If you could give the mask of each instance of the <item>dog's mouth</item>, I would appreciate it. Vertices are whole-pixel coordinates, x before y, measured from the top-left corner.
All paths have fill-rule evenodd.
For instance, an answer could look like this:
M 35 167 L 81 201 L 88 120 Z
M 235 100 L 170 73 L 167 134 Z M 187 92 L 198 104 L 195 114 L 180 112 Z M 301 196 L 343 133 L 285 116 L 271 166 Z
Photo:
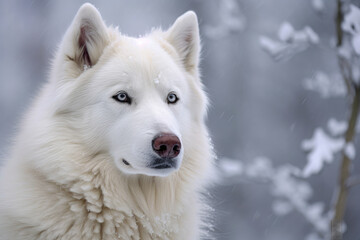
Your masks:
M 165 159 L 158 158 L 154 160 L 148 167 L 154 169 L 161 169 L 176 168 L 177 163 L 176 162 L 174 159 L 169 159 L 165 158 Z M 131 165 L 127 160 L 123 159 L 122 160 L 123 164 L 127 166 L 131 167 Z
M 127 159 L 123 158 L 118 162 L 123 166 L 119 168 L 125 172 L 125 173 L 134 174 L 141 174 L 151 176 L 158 176 L 163 177 L 167 176 L 174 171 L 178 169 L 178 168 L 181 163 L 181 159 L 177 158 L 165 158 L 153 157 L 151 161 L 146 165 L 143 167 L 137 167 L 137 166 L 130 163 Z
M 167 163 L 165 163 L 161 164 L 151 165 L 150 167 L 154 169 L 166 169 L 175 167 L 171 164 Z
M 124 159 L 122 159 L 122 161 L 125 165 L 130 166 L 131 166 L 129 162 Z
M 177 166 L 177 160 L 173 158 L 155 158 L 148 167 L 154 169 L 163 169 L 176 168 Z

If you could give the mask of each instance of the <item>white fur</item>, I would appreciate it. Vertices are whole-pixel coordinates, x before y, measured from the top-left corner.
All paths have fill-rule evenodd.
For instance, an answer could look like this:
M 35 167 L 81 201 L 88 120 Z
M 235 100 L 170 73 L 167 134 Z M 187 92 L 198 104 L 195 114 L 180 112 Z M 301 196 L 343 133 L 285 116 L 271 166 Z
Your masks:
M 116 29 L 105 25 L 98 11 L 90 4 L 83 4 L 65 35 L 54 60 L 50 78 L 36 99 L 23 121 L 10 155 L 1 171 L 0 180 L 0 240 L 103 239 L 152 239 L 191 240 L 200 238 L 203 221 L 201 211 L 206 205 L 199 194 L 212 176 L 212 150 L 204 120 L 206 114 L 207 98 L 203 91 L 198 71 L 200 45 L 196 13 L 188 12 L 181 16 L 168 31 L 154 31 L 146 37 L 137 39 L 121 35 Z M 158 133 L 170 132 L 178 136 L 182 144 L 181 152 L 177 159 L 180 168 L 165 171 L 150 169 L 147 165 L 154 153 L 151 147 L 151 141 Z M 133 99 L 131 105 L 115 101 L 112 97 L 120 90 L 126 90 Z M 166 102 L 167 93 L 175 91 L 180 100 L 174 106 Z M 125 165 L 121 159 L 126 159 L 131 165 Z

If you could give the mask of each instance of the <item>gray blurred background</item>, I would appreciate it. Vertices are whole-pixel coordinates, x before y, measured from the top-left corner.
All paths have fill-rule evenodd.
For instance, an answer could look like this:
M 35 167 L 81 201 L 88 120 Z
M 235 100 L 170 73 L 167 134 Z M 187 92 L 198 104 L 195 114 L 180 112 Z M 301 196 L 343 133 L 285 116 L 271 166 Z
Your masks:
M 202 65 L 203 80 L 212 102 L 208 118 L 208 123 L 218 156 L 236 159 L 245 163 L 250 162 L 257 156 L 265 156 L 271 159 L 275 166 L 289 163 L 302 168 L 305 164 L 306 156 L 300 148 L 301 141 L 312 136 L 314 129 L 319 126 L 325 126 L 330 116 L 344 121 L 348 116 L 347 99 L 341 98 L 323 99 L 316 93 L 305 90 L 301 80 L 313 76 L 317 69 L 331 74 L 338 73 L 336 56 L 331 48 L 331 40 L 334 33 L 334 22 L 335 0 L 325 0 L 325 8 L 323 14 L 316 14 L 309 0 L 237 0 L 243 25 L 237 29 L 213 36 L 204 30 L 214 29 L 221 24 L 221 0 L 189 0 L 175 1 L 163 0 L 101 1 L 92 1 L 108 24 L 118 25 L 121 32 L 134 36 L 149 32 L 152 27 L 160 26 L 168 28 L 178 16 L 188 10 L 194 10 L 198 15 L 203 46 Z M 79 7 L 85 1 L 0 0 L 0 155 L 6 154 L 20 118 L 46 78 L 49 67 L 49 61 L 55 51 L 56 47 Z M 301 240 L 311 231 L 311 227 L 297 211 L 281 218 L 271 211 L 272 198 L 266 184 L 256 183 L 249 181 L 231 181 L 221 183 L 211 191 L 213 205 L 216 211 L 214 237 L 223 240 Z M 319 34 L 321 41 L 319 45 L 311 47 L 288 61 L 275 62 L 259 47 L 259 36 L 264 35 L 275 37 L 280 24 L 285 21 L 290 21 L 297 30 L 309 25 Z M 337 179 L 339 160 L 327 166 L 323 172 L 309 179 L 314 191 L 313 201 L 323 201 L 329 209 Z M 345 240 L 360 240 L 360 185 L 350 191 L 346 215 L 347 230 Z M 354 172 L 359 172 L 360 164 L 355 161 Z

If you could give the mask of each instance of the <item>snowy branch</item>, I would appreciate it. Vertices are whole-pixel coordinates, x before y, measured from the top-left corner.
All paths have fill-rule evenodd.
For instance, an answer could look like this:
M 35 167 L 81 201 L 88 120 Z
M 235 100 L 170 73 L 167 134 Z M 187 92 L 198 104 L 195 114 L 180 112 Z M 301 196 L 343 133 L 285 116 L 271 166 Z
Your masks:
M 246 19 L 239 4 L 236 0 L 223 0 L 219 2 L 219 17 L 217 21 L 218 25 L 214 26 L 208 25 L 204 26 L 204 32 L 207 37 L 214 39 L 219 39 L 228 35 L 234 32 L 239 32 L 245 29 L 246 23 Z
M 312 0 L 312 4 L 313 8 L 316 12 L 321 14 L 324 10 L 325 6 L 324 0 Z
M 307 159 L 307 164 L 304 169 L 302 174 L 304 178 L 309 176 L 320 172 L 324 165 L 324 163 L 331 163 L 334 158 L 334 154 L 335 154 L 343 149 L 345 143 L 344 139 L 340 138 L 333 138 L 327 135 L 321 128 L 317 128 L 314 133 L 313 138 L 303 141 L 302 145 L 302 149 L 309 152 Z
M 256 182 L 260 181 L 270 185 L 270 193 L 274 196 L 273 209 L 274 213 L 281 216 L 285 215 L 294 210 L 298 211 L 308 222 L 312 224 L 316 232 L 316 236 L 327 236 L 329 233 L 329 223 L 333 212 L 324 212 L 324 203 L 308 203 L 313 193 L 310 184 L 304 180 L 297 177 L 297 176 L 301 175 L 301 170 L 291 165 L 286 165 L 275 168 L 270 160 L 264 157 L 258 157 L 249 164 L 245 164 L 238 160 L 226 159 L 220 159 L 219 166 L 223 174 L 225 179 L 236 179 L 243 178 L 252 180 Z
M 311 45 L 319 43 L 319 38 L 317 34 L 313 30 L 311 27 L 307 26 L 302 30 L 296 31 L 290 23 L 284 22 L 280 27 L 278 31 L 278 36 L 279 40 L 274 40 L 268 37 L 264 36 L 260 36 L 260 45 L 264 51 L 268 53 L 275 61 L 286 60 L 291 58 L 298 53 L 306 50 Z
M 317 92 L 324 98 L 335 97 L 342 97 L 346 96 L 347 92 L 346 86 L 340 74 L 335 74 L 331 77 L 326 74 L 326 73 L 319 71 L 314 74 L 314 76 L 310 78 L 304 79 L 303 84 L 303 85 L 305 89 Z
M 345 212 L 349 188 L 350 170 L 351 162 L 355 155 L 355 149 L 352 143 L 356 133 L 356 125 L 358 120 L 360 101 L 360 89 L 359 85 L 360 77 L 360 73 L 358 65 L 359 57 L 355 56 L 360 54 L 360 11 L 355 5 L 350 5 L 350 11 L 344 16 L 343 11 L 345 2 L 337 0 L 336 28 L 337 34 L 337 46 L 340 53 L 342 48 L 346 47 L 344 39 L 344 33 L 350 34 L 353 53 L 348 54 L 348 57 L 344 54 L 338 54 L 339 66 L 344 80 L 348 87 L 349 96 L 351 97 L 351 114 L 348 121 L 348 127 L 346 131 L 345 138 L 346 145 L 342 155 L 342 159 L 337 193 L 337 197 L 335 205 L 335 212 L 331 222 L 332 231 L 331 240 L 337 240 L 341 239 L 344 231 L 344 224 L 343 220 Z M 346 51 L 351 52 L 348 48 Z

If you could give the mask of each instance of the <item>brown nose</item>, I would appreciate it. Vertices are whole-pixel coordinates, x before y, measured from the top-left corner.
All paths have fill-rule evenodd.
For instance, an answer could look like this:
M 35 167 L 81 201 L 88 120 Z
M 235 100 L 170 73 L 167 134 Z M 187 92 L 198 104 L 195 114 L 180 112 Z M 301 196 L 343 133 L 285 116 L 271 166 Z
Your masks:
M 153 139 L 152 144 L 153 149 L 157 154 L 159 156 L 162 158 L 165 158 L 169 159 L 174 158 L 179 155 L 181 148 L 181 144 L 179 138 L 173 134 L 165 133 L 157 136 Z

